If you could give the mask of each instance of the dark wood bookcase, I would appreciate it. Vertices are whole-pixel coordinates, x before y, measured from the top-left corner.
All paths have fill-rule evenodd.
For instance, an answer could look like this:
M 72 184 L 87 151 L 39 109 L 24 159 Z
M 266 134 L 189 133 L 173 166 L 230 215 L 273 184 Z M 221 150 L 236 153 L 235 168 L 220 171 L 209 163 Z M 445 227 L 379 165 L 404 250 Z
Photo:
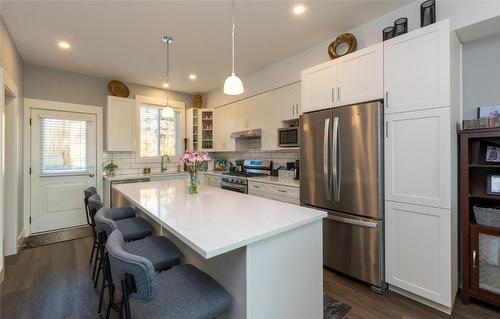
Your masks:
M 500 263 L 500 256 L 495 257 L 491 247 L 495 248 L 494 242 L 498 243 L 496 255 L 500 254 L 500 228 L 481 225 L 476 222 L 473 206 L 496 208 L 500 209 L 500 195 L 494 195 L 488 192 L 488 176 L 493 175 L 500 175 L 500 163 L 486 161 L 487 146 L 497 146 L 500 154 L 500 128 L 486 129 L 464 130 L 459 132 L 460 164 L 459 168 L 460 204 L 462 279 L 462 302 L 467 304 L 472 297 L 495 305 L 500 306 Z

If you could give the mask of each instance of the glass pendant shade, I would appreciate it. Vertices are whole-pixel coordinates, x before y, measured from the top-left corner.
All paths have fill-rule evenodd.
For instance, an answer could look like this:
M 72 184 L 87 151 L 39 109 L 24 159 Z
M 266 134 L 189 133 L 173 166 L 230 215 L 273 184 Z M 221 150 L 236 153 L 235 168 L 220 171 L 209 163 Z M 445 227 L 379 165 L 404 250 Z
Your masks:
M 224 87 L 224 94 L 231 95 L 238 95 L 243 93 L 244 89 L 243 84 L 240 78 L 238 77 L 233 73 L 225 80 Z

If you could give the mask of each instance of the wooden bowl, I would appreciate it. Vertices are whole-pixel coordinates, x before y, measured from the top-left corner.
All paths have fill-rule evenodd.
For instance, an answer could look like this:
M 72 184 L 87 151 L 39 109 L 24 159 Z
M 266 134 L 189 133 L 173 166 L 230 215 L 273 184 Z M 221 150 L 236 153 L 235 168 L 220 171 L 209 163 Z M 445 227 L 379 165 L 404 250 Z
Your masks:
M 123 82 L 115 80 L 113 80 L 108 83 L 108 89 L 111 94 L 118 97 L 128 98 L 130 93 L 129 89 Z

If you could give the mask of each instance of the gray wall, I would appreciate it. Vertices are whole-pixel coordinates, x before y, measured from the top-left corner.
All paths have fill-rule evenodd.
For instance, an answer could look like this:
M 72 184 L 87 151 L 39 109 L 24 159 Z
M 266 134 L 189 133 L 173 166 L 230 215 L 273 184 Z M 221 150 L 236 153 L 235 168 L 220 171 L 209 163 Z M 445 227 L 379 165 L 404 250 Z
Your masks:
M 104 107 L 106 104 L 106 98 L 109 94 L 107 87 L 108 82 L 112 79 L 107 79 L 74 73 L 45 67 L 26 64 L 24 73 L 25 97 L 62 102 L 70 103 L 91 105 Z M 137 94 L 151 97 L 166 98 L 166 90 L 143 86 L 131 83 L 126 83 L 130 90 L 130 96 L 132 97 Z M 171 92 L 170 99 L 178 101 L 185 102 L 187 108 L 192 107 L 193 99 L 193 95 L 175 92 Z
M 477 107 L 482 106 L 487 106 L 500 105 L 500 35 L 496 35 L 490 37 L 463 43 L 463 116 L 464 119 L 472 119 L 477 118 Z
M 18 168 L 18 192 L 19 196 L 18 201 L 18 234 L 23 230 L 24 226 L 23 203 L 22 199 L 23 189 L 23 181 L 22 177 L 23 163 L 23 150 L 22 146 L 23 136 L 23 104 L 24 100 L 23 73 L 24 63 L 2 19 L 0 17 L 0 60 L 1 66 L 4 70 L 12 79 L 18 88 L 18 129 L 19 127 L 18 136 L 20 143 L 18 149 L 20 161 Z M 4 222 L 1 220 L 0 224 Z

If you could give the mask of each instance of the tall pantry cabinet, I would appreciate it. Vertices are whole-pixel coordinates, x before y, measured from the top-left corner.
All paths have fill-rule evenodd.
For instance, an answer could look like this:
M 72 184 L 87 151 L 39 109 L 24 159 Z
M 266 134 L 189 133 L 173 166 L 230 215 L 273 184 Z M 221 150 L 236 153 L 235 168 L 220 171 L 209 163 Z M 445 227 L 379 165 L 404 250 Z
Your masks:
M 454 32 L 450 31 L 449 21 L 445 20 L 383 42 L 384 44 L 385 147 L 385 217 L 386 280 L 391 289 L 446 312 L 451 312 L 457 290 L 457 140 L 456 133 L 461 115 L 459 66 L 460 44 Z

